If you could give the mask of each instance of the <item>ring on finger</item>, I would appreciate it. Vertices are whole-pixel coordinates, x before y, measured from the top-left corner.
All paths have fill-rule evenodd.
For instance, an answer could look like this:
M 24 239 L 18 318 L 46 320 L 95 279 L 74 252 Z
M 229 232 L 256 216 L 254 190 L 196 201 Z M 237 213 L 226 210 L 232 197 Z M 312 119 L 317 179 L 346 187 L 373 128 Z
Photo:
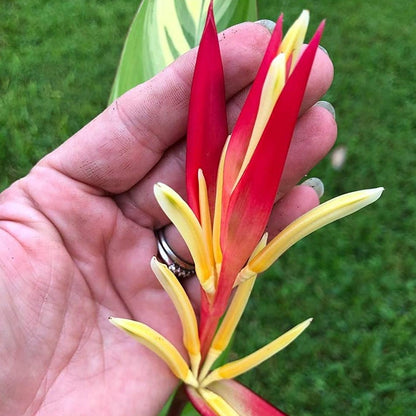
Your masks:
M 165 263 L 175 276 L 179 279 L 186 279 L 195 275 L 195 269 L 194 264 L 188 262 L 183 259 L 176 254 L 169 245 L 166 239 L 164 229 L 163 227 L 155 232 L 157 243 L 159 258 Z

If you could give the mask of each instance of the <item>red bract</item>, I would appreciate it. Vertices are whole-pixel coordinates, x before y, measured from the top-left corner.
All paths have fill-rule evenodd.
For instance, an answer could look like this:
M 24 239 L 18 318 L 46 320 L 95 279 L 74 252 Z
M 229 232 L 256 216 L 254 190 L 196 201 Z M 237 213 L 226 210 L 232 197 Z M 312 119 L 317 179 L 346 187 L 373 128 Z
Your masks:
M 239 271 L 244 265 L 264 232 L 276 196 L 291 140 L 311 68 L 323 29 L 322 23 L 315 35 L 302 55 L 293 72 L 288 79 L 279 97 L 251 160 L 230 196 L 224 196 L 222 200 L 229 201 L 228 207 L 224 207 L 225 214 L 222 226 L 221 243 L 224 254 L 224 263 L 231 265 L 235 264 L 229 275 L 220 274 L 217 301 L 224 308 L 235 279 L 234 270 Z M 224 166 L 228 167 L 228 155 L 232 158 L 232 143 L 241 144 L 240 135 L 234 140 L 233 133 Z
M 202 168 L 207 184 L 210 203 L 214 203 L 217 171 L 220 157 L 227 135 L 227 125 L 224 77 L 222 63 L 213 13 L 212 2 L 209 7 L 204 33 L 200 43 L 200 51 L 196 64 L 192 86 L 188 119 L 186 169 L 188 204 L 199 218 L 198 175 L 198 170 Z
M 222 381 L 214 383 L 210 386 L 210 390 L 226 401 L 238 415 L 251 416 L 288 416 L 241 384 L 233 380 L 222 380 Z M 187 387 L 187 394 L 194 406 L 202 416 L 218 416 L 216 412 L 212 410 L 198 392 L 193 387 Z

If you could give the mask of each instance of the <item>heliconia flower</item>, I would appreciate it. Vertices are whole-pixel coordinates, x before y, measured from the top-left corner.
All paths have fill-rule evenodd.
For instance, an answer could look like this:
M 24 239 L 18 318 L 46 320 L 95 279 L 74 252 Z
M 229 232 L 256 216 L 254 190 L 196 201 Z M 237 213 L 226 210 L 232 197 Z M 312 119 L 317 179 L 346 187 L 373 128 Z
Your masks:
M 309 13 L 304 11 L 282 39 L 282 15 L 278 20 L 258 73 L 240 116 L 226 146 L 227 130 L 223 71 L 213 15 L 210 8 L 198 55 L 191 94 L 187 142 L 187 180 L 188 202 L 201 226 L 205 238 L 199 249 L 204 245 L 206 267 L 200 277 L 201 284 L 203 288 L 200 331 L 202 342 L 206 347 L 212 338 L 219 319 L 224 312 L 238 273 L 245 264 L 263 233 L 273 206 L 291 139 L 311 68 L 323 29 L 321 25 L 304 51 L 300 54 L 309 20 Z
M 201 298 L 200 323 L 183 287 L 172 272 L 155 258 L 151 260 L 152 270 L 170 297 L 181 320 L 183 332 L 183 343 L 188 357 L 184 357 L 171 342 L 143 323 L 119 318 L 110 318 L 111 322 L 131 335 L 158 355 L 183 384 L 190 401 L 202 416 L 234 416 L 285 415 L 282 412 L 233 379 L 258 365 L 286 347 L 310 325 L 312 319 L 307 319 L 265 346 L 243 358 L 215 367 L 217 360 L 228 346 L 243 313 L 258 274 L 266 270 L 290 247 L 308 234 L 377 200 L 382 192 L 382 188 L 357 191 L 333 199 L 308 212 L 293 222 L 268 243 L 265 229 L 275 199 L 297 117 L 323 28 L 321 24 L 309 44 L 302 48 L 310 14 L 305 10 L 283 38 L 281 16 L 278 20 L 258 73 L 235 127 L 229 136 L 227 130 L 224 78 L 220 52 L 211 3 L 197 58 L 190 102 L 187 143 L 187 166 L 186 171 L 188 202 L 165 184 L 155 184 L 154 194 L 162 209 L 179 231 L 187 245 L 194 261 L 196 274 L 201 286 Z

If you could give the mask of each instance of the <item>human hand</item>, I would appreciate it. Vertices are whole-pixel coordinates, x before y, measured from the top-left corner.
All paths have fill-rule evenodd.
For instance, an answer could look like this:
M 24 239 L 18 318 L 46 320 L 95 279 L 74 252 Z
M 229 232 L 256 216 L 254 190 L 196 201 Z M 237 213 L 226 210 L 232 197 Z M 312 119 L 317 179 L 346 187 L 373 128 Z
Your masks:
M 173 306 L 150 269 L 150 258 L 157 253 L 154 230 L 166 227 L 168 241 L 178 254 L 185 257 L 186 251 L 153 197 L 153 185 L 158 181 L 166 183 L 181 194 L 185 194 L 185 142 L 186 122 L 195 51 L 191 51 L 150 81 L 131 90 L 55 151 L 40 161 L 29 174 L 0 195 L 0 324 L 2 331 L 0 350 L 0 414 L 81 415 L 97 412 L 110 415 L 156 415 L 177 383 L 160 358 L 108 324 L 107 317 L 112 315 L 144 322 L 164 335 L 180 348 L 181 342 L 181 327 Z M 326 153 L 335 139 L 336 127 L 332 115 L 322 107 L 313 106 L 332 82 L 332 65 L 327 55 L 318 50 L 279 192 L 280 198 L 272 214 L 269 230 L 272 235 L 292 220 L 318 203 L 316 193 L 309 187 L 293 187 Z M 226 82 L 230 125 L 235 122 L 250 83 L 253 79 L 270 35 L 263 26 L 246 23 L 230 29 L 220 35 Z M 196 304 L 198 300 L 194 279 L 185 282 Z

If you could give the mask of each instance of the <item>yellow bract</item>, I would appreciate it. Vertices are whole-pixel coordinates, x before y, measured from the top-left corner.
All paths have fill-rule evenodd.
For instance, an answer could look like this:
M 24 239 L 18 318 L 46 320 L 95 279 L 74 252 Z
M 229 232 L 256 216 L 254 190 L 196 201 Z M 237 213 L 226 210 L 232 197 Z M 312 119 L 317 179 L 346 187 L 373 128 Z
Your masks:
M 288 31 L 282 41 L 277 54 L 270 66 L 262 89 L 259 107 L 248 148 L 234 186 L 238 183 L 249 163 L 260 140 L 272 112 L 288 77 L 296 65 L 305 37 L 309 22 L 309 12 L 304 10 Z M 286 72 L 287 63 L 290 58 L 290 70 L 288 74 Z
M 216 190 L 214 214 L 213 229 L 213 250 L 216 267 L 217 275 L 219 275 L 221 267 L 223 255 L 220 242 L 221 232 L 222 206 L 223 189 L 224 179 L 224 172 L 225 158 L 230 140 L 230 136 L 229 135 L 222 151 L 218 169 L 217 178 Z
M 258 112 L 253 129 L 248 148 L 244 160 L 240 169 L 239 176 L 236 181 L 236 184 L 243 174 L 253 155 L 258 144 L 279 96 L 285 84 L 286 78 L 286 58 L 284 52 L 275 57 L 269 68 L 262 90 Z
M 254 276 L 252 279 L 250 279 L 239 285 L 235 292 L 231 302 L 215 335 L 210 347 L 199 375 L 199 380 L 204 379 L 214 363 L 221 354 L 228 346 L 245 309 L 256 280 Z M 252 257 L 254 256 L 264 248 L 267 242 L 268 233 L 265 233 L 253 252 Z
M 206 182 L 203 173 L 201 169 L 199 169 L 198 174 L 199 196 L 200 219 L 202 230 L 203 238 L 205 246 L 205 250 L 207 254 L 211 270 L 215 270 L 214 263 L 212 231 L 211 216 Z
M 290 74 L 292 72 L 297 62 L 300 52 L 302 46 L 304 42 L 305 37 L 309 23 L 309 11 L 304 10 L 296 21 L 292 25 L 286 34 L 281 43 L 279 48 L 278 53 L 285 53 L 286 57 L 286 60 L 292 55 Z
M 215 293 L 215 271 L 209 261 L 210 257 L 206 251 L 206 246 L 204 242 L 204 238 L 202 228 L 198 220 L 192 210 L 180 196 L 172 189 L 166 185 L 159 183 L 154 186 L 154 193 L 159 204 L 163 210 L 178 230 L 185 241 L 194 261 L 196 274 L 201 284 L 207 293 Z
M 201 383 L 201 387 L 206 387 L 211 383 L 223 379 L 229 379 L 234 378 L 248 371 L 257 366 L 287 346 L 303 332 L 310 324 L 313 319 L 308 319 L 285 333 L 275 340 L 249 355 L 238 360 L 226 364 L 212 371 Z
M 255 282 L 255 278 L 252 278 L 243 283 L 238 287 L 229 307 L 214 338 L 206 357 L 201 371 L 199 376 L 199 380 L 204 379 L 214 363 L 221 354 L 227 347 L 241 318 Z
M 330 223 L 353 213 L 376 201 L 382 194 L 384 188 L 373 188 L 375 189 L 362 190 L 353 192 L 339 196 L 316 207 L 294 221 L 282 231 L 259 253 L 250 260 L 245 268 L 241 271 L 237 280 L 237 284 L 252 276 L 262 272 L 269 268 L 284 252 L 301 239 L 318 229 Z
M 113 324 L 135 338 L 141 343 L 158 355 L 167 364 L 174 375 L 186 383 L 197 388 L 198 383 L 188 366 L 186 362 L 175 347 L 165 338 L 163 336 L 146 325 L 142 323 L 127 319 L 117 318 L 112 317 L 108 319 Z
M 206 389 L 202 388 L 198 390 L 198 391 L 202 397 L 217 414 L 223 416 L 243 416 L 238 413 L 221 397 L 215 393 Z
M 152 269 L 159 281 L 173 302 L 181 321 L 183 332 L 183 343 L 188 352 L 190 359 L 192 372 L 196 375 L 197 373 L 201 358 L 200 349 L 200 344 L 197 321 L 195 313 L 191 303 L 184 289 L 174 274 L 169 270 L 167 266 L 157 261 L 154 257 L 151 262 Z

